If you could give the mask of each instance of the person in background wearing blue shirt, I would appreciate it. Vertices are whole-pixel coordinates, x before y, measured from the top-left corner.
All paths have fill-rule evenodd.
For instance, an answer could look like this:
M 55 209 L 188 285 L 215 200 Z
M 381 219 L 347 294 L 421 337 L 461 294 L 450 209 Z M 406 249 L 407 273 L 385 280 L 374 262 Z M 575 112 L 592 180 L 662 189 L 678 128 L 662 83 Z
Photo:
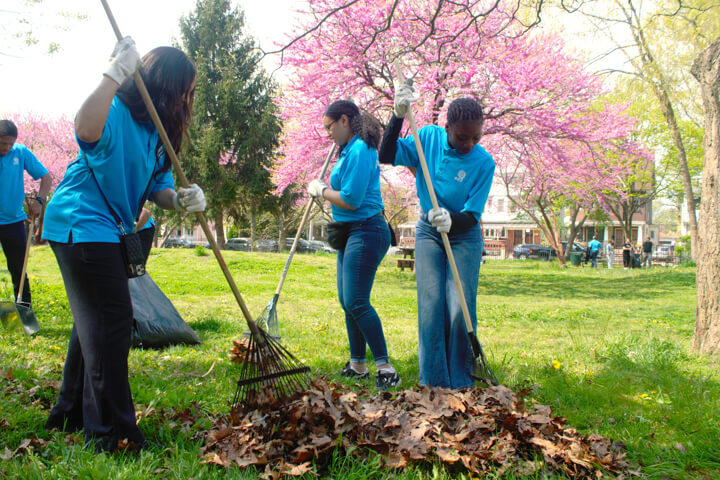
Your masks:
M 366 344 L 370 346 L 377 369 L 376 385 L 381 391 L 401 384 L 400 376 L 391 365 L 380 318 L 370 302 L 370 295 L 378 266 L 390 246 L 391 233 L 383 215 L 383 205 L 380 186 L 380 169 L 377 157 L 377 149 L 381 134 L 381 125 L 372 116 L 363 112 L 351 101 L 339 100 L 329 105 L 322 118 L 322 123 L 331 138 L 340 148 L 340 155 L 330 174 L 330 187 L 321 179 L 313 180 L 308 186 L 308 194 L 315 198 L 328 200 L 331 204 L 333 219 L 338 222 L 349 222 L 351 226 L 345 247 L 337 251 L 337 285 L 339 300 L 344 311 L 350 349 L 350 360 L 341 371 L 341 375 L 353 378 L 367 378 L 369 374 L 366 364 Z
M 602 247 L 602 243 L 597 240 L 597 236 L 595 234 L 590 242 L 589 241 L 588 247 L 590 251 L 591 268 L 598 268 L 597 260 L 600 250 Z
M 127 37 L 116 44 L 109 67 L 99 85 L 84 102 L 75 118 L 75 132 L 80 151 L 77 159 L 69 165 L 46 210 L 43 237 L 49 241 L 58 262 L 74 319 L 59 396 L 46 424 L 47 429 L 57 428 L 66 431 L 84 430 L 86 443 L 98 452 L 140 448 L 146 440 L 138 427 L 128 377 L 128 361 L 133 315 L 127 272 L 119 241 L 121 234 L 134 232 L 137 218 L 146 196 L 162 208 L 197 212 L 205 209 L 205 193 L 196 185 L 174 191 L 170 161 L 131 75 L 139 69 L 174 149 L 179 152 L 190 121 L 196 73 L 193 64 L 182 51 L 169 47 L 159 47 L 146 54 L 141 61 L 131 38 Z
M 440 232 L 448 234 L 470 312 L 472 326 L 476 329 L 476 302 L 479 274 L 484 243 L 479 223 L 492 183 L 495 167 L 494 158 L 479 144 L 482 134 L 484 116 L 480 104 L 471 98 L 458 98 L 449 105 L 445 129 L 435 125 L 424 126 L 418 133 L 440 208 L 433 209 L 424 177 L 419 171 L 416 177 L 416 188 L 422 212 L 416 224 L 415 257 L 418 308 L 420 385 L 458 389 L 475 385 L 472 376 L 474 359 L 457 293 Z M 408 82 L 396 89 L 394 114 L 385 130 L 379 154 L 380 163 L 420 169 L 418 153 L 412 136 L 398 139 L 403 121 L 411 101 L 415 100 L 412 88 Z
M 40 185 L 36 196 L 31 203 L 28 213 L 32 219 L 37 218 L 41 212 L 52 183 L 52 178 L 48 171 L 28 148 L 16 142 L 18 134 L 17 127 L 11 120 L 0 120 L 0 243 L 6 258 L 7 267 L 11 275 L 15 298 L 19 291 L 27 240 L 25 226 L 26 214 L 22 205 L 25 199 L 24 178 L 25 170 L 35 180 L 40 179 Z M 16 300 L 30 307 L 31 295 L 27 275 L 24 280 L 23 297 Z

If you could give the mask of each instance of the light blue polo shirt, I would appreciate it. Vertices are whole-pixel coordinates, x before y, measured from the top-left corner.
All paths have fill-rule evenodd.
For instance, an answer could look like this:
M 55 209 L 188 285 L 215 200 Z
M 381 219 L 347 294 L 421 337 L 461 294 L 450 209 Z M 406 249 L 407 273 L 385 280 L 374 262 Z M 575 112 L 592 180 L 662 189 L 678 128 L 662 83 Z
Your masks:
M 477 144 L 468 154 L 461 154 L 449 146 L 447 132 L 439 126 L 430 125 L 421 128 L 418 132 L 439 206 L 453 213 L 471 212 L 479 222 L 490 191 L 495 168 L 495 163 L 490 154 L 481 146 Z M 413 167 L 417 169 L 416 180 L 416 188 L 422 210 L 427 213 L 433 208 L 421 169 L 413 135 L 398 140 L 395 165 Z
M 92 242 L 103 242 L 118 243 L 121 233 L 101 193 L 101 189 L 114 211 L 121 219 L 126 233 L 131 233 L 139 207 L 139 203 L 150 181 L 149 196 L 154 192 L 173 187 L 173 179 L 170 171 L 154 175 L 159 168 L 155 154 L 158 135 L 152 123 L 138 123 L 132 119 L 130 111 L 116 96 L 113 101 L 100 139 L 94 147 L 85 151 L 86 159 L 82 150 L 76 160 L 69 165 L 64 177 L 47 206 L 43 234 L 44 239 L 68 244 L 71 232 L 73 243 Z M 88 161 L 95 174 L 96 184 L 88 167 Z
M 590 241 L 588 245 L 593 252 L 598 251 L 599 251 L 602 245 L 598 240 L 594 239 Z
M 32 178 L 37 180 L 49 173 L 30 150 L 22 144 L 15 143 L 8 153 L 0 158 L 0 225 L 6 225 L 22 221 L 27 218 L 23 208 L 23 203 L 25 198 L 24 187 L 24 174 L 25 170 Z
M 353 210 L 341 208 L 334 205 L 331 206 L 334 221 L 349 222 L 365 220 L 381 212 L 384 208 L 381 195 L 380 180 L 380 169 L 378 159 L 377 150 L 370 147 L 362 140 L 358 136 L 354 136 L 343 149 L 330 174 L 330 185 L 332 189 L 340 192 L 340 196 L 347 204 L 357 209 Z

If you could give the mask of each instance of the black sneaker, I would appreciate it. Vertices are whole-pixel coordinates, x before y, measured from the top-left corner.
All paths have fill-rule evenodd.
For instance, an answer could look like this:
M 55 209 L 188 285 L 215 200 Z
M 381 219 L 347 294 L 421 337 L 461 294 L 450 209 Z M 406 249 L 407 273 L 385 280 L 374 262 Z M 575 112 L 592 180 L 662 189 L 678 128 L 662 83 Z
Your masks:
M 396 371 L 377 371 L 377 388 L 380 390 L 385 391 L 393 387 L 399 386 L 401 383 L 401 379 Z
M 359 372 L 354 369 L 348 361 L 340 372 L 340 375 L 344 377 L 359 379 L 365 379 L 369 377 L 369 373 L 367 370 L 364 372 Z

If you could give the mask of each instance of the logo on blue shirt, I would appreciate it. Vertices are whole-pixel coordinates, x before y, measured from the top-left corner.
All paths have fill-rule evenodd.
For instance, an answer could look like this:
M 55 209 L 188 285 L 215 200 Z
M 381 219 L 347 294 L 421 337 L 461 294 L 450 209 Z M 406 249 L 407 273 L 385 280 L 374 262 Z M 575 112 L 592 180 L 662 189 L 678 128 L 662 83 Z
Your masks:
M 13 165 L 17 166 L 19 163 L 19 159 L 16 155 L 13 159 Z
M 459 170 L 455 178 L 454 179 L 459 182 L 463 182 L 466 176 L 466 172 L 463 170 Z

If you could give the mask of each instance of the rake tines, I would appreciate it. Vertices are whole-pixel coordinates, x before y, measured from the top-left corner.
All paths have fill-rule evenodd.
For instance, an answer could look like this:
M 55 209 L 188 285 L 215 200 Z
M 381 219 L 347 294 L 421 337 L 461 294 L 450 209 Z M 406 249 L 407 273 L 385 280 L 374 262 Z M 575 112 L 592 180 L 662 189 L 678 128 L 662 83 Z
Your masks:
M 249 338 L 235 395 L 233 401 L 233 410 L 241 405 L 246 406 L 256 405 L 260 403 L 267 404 L 288 397 L 298 391 L 307 389 L 310 383 L 310 368 L 305 366 L 273 337 L 255 325 Z

